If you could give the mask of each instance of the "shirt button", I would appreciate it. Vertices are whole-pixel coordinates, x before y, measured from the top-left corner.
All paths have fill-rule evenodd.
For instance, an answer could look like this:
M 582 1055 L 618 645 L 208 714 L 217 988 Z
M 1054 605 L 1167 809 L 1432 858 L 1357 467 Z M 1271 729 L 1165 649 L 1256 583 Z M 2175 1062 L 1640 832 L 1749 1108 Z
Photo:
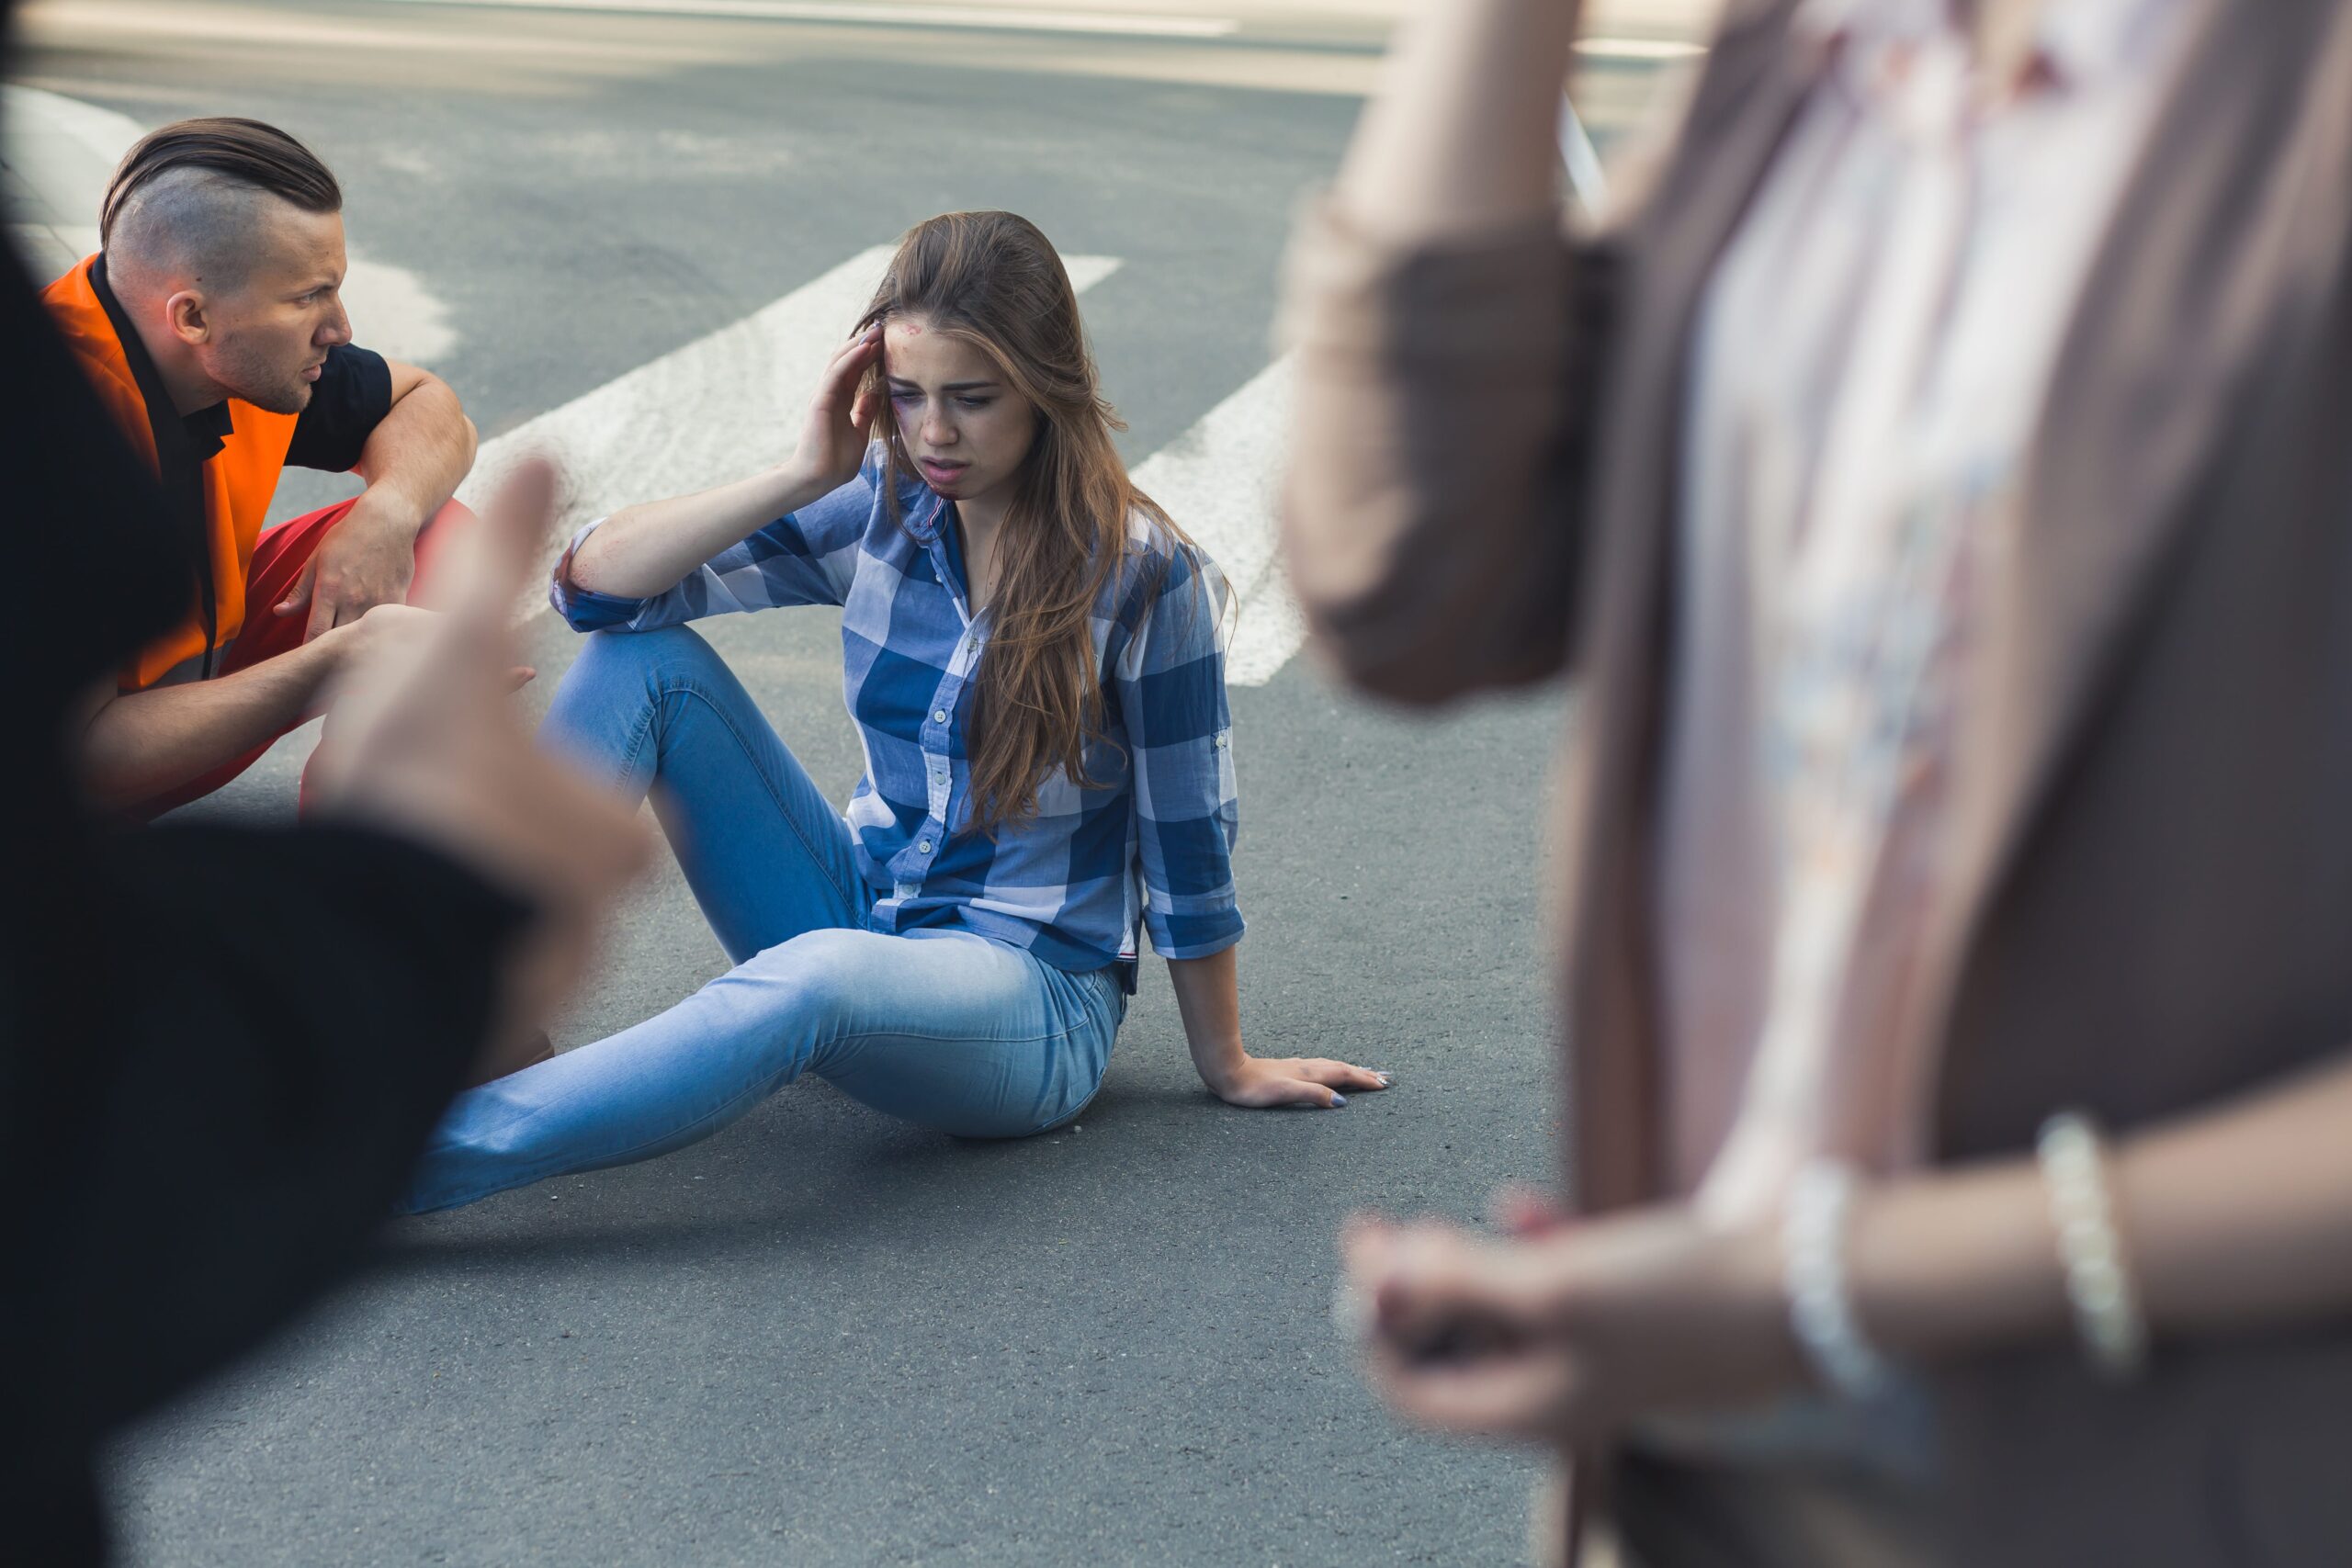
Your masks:
M 933 716 L 933 721 L 937 723 L 946 723 L 947 716 L 944 710 L 934 710 Z
M 930 852 L 933 847 L 932 840 L 926 839 L 919 841 L 918 846 L 919 852 L 926 853 Z

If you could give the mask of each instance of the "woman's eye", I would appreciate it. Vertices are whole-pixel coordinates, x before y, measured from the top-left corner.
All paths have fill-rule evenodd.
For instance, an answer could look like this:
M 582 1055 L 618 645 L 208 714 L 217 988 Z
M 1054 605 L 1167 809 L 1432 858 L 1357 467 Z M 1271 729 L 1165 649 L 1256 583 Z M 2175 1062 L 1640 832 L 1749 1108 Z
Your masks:
M 905 404 L 921 400 L 921 394 L 913 391 L 894 390 L 890 395 L 891 402 L 898 404 Z
M 993 400 L 987 398 L 959 397 L 956 400 L 960 407 L 976 411 L 988 407 Z

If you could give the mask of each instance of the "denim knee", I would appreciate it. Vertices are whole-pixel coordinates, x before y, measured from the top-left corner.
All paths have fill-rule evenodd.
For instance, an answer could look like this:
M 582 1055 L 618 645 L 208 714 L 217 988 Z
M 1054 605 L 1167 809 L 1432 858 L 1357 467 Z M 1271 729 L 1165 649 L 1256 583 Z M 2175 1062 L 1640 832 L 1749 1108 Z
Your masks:
M 849 928 L 824 928 L 802 932 L 751 956 L 732 971 L 730 976 L 775 991 L 780 1006 L 811 1026 L 811 1032 L 822 1037 L 860 1004 L 868 1004 L 893 982 L 888 964 L 876 963 L 888 950 L 877 947 L 869 933 Z
M 723 665 L 717 653 L 696 630 L 682 626 L 642 631 L 606 628 L 589 633 L 563 683 L 609 679 L 639 679 L 653 682 L 676 674 L 698 675 Z

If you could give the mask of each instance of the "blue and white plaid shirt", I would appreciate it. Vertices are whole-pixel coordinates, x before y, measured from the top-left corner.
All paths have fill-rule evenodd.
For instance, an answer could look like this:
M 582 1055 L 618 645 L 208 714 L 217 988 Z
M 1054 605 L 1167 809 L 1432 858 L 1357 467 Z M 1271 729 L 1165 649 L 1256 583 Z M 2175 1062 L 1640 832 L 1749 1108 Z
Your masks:
M 1226 588 L 1214 562 L 1139 521 L 1130 534 L 1130 561 L 1165 560 L 1165 572 L 1129 569 L 1116 575 L 1094 615 L 1094 649 L 1104 692 L 1103 738 L 1086 750 L 1087 775 L 1102 788 L 1081 789 L 1056 770 L 1041 786 L 1036 815 L 988 835 L 968 831 L 973 676 L 993 626 L 989 611 L 972 616 L 947 502 L 916 480 L 902 485 L 899 522 L 884 504 L 878 445 L 854 480 L 723 552 L 659 597 L 635 601 L 594 592 L 571 582 L 568 552 L 553 577 L 552 604 L 575 629 L 647 630 L 731 612 L 817 604 L 842 605 L 846 705 L 863 741 L 866 768 L 846 813 L 862 874 L 876 897 L 867 927 L 885 933 L 953 926 L 1020 948 L 1072 973 L 1121 964 L 1131 990 L 1139 919 L 1164 958 L 1203 958 L 1234 944 L 1243 933 L 1230 868 L 1238 810 L 1219 635 Z

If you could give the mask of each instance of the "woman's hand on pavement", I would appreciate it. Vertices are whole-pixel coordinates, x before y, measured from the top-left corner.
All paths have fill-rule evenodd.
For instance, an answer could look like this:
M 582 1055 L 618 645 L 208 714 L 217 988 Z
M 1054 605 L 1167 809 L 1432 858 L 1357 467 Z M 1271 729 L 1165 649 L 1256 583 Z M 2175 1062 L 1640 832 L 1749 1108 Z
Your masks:
M 1440 1429 L 1576 1447 L 1612 1436 L 1636 1416 L 1722 1410 L 1753 1404 L 1801 1385 L 1805 1378 L 1780 1290 L 1777 1235 L 1770 1225 L 1728 1230 L 1702 1223 L 1688 1207 L 1669 1205 L 1532 1231 L 1522 1239 L 1491 1240 L 1445 1224 L 1352 1220 L 1341 1237 L 1347 1299 L 1358 1303 L 1369 1381 L 1401 1416 Z
M 1389 1088 L 1389 1075 L 1335 1060 L 1295 1058 L 1271 1059 L 1243 1056 L 1236 1068 L 1222 1074 L 1208 1086 L 1227 1102 L 1253 1109 L 1297 1105 L 1331 1108 L 1345 1104 L 1344 1091 L 1376 1091 Z

